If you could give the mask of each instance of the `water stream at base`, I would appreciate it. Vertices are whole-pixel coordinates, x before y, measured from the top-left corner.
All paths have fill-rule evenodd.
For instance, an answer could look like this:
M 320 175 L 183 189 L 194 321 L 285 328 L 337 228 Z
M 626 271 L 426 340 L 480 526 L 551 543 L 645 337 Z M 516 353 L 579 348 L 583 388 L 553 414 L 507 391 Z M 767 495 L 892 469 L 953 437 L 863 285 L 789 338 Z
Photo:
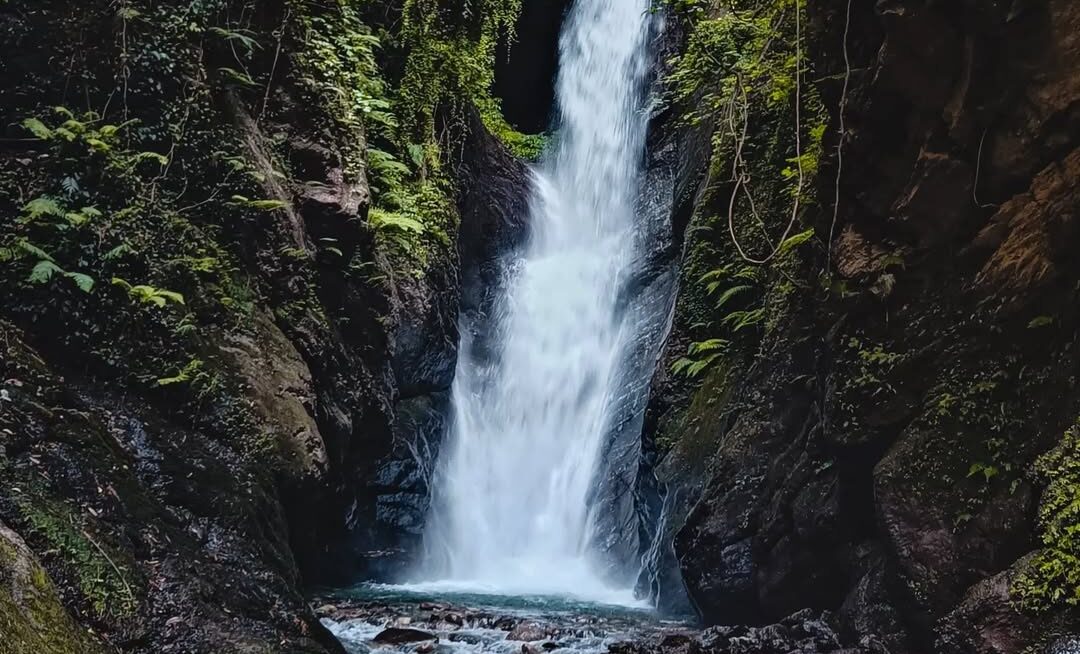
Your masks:
M 620 308 L 619 299 L 635 263 L 635 208 L 647 122 L 643 106 L 649 59 L 650 0 L 575 0 L 560 39 L 556 137 L 544 164 L 535 171 L 528 242 L 515 260 L 506 262 L 505 281 L 491 313 L 479 324 L 463 324 L 460 354 L 453 390 L 454 421 L 433 484 L 432 510 L 425 533 L 426 556 L 414 591 L 573 596 L 603 603 L 636 605 L 632 579 L 611 579 L 596 552 L 592 496 L 614 404 L 625 381 L 620 369 L 627 345 L 633 340 L 636 321 Z
M 379 584 L 365 584 L 321 600 L 330 602 L 321 608 L 324 624 L 339 640 L 350 654 L 607 654 L 609 645 L 623 641 L 640 641 L 671 633 L 686 633 L 689 627 L 681 622 L 660 619 L 651 611 L 544 595 L 496 596 L 483 593 L 454 592 L 430 593 Z M 395 629 L 416 630 L 424 635 L 411 642 L 382 642 L 380 635 Z

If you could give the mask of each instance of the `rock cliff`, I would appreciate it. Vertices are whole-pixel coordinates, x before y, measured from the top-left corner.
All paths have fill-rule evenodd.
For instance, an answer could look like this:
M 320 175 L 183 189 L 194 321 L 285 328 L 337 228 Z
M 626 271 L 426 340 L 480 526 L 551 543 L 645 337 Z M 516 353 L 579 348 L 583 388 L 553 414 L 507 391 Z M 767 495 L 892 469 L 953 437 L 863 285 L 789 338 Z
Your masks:
M 769 623 L 804 608 L 832 610 L 846 634 L 897 652 L 1023 652 L 1077 628 L 1068 596 L 1076 591 L 1072 547 L 1061 540 L 1076 490 L 1069 431 L 1076 420 L 1074 321 L 1075 272 L 1068 256 L 1076 207 L 1077 87 L 1077 7 L 1071 2 L 946 3 L 900 0 L 809 6 L 800 25 L 767 2 L 738 2 L 732 11 L 688 17 L 694 29 L 684 63 L 702 47 L 741 47 L 766 64 L 750 70 L 737 59 L 724 59 L 716 72 L 732 81 L 724 90 L 691 83 L 681 96 L 698 122 L 715 121 L 713 167 L 690 225 L 675 332 L 657 382 L 650 411 L 662 457 L 658 468 L 673 500 L 674 555 L 695 605 L 707 623 Z M 742 31 L 751 12 L 770 17 L 775 38 L 806 39 L 800 53 Z M 784 82 L 783 62 L 767 67 L 778 47 L 806 60 L 802 88 Z M 790 215 L 789 181 L 804 176 L 792 239 L 777 241 Z M 777 110 L 768 93 L 801 93 Z M 804 150 L 797 154 L 787 129 L 799 130 Z M 733 235 L 750 249 L 745 259 L 734 253 Z M 776 249 L 767 265 L 752 263 Z

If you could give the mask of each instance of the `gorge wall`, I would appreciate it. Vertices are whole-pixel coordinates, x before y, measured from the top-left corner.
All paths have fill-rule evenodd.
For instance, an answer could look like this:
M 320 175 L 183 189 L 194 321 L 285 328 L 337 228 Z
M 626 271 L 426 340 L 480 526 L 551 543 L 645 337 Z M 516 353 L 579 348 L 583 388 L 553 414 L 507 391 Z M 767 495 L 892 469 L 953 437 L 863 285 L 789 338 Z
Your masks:
M 517 4 L 490 2 L 466 16 L 447 3 L 416 1 L 376 3 L 212 2 L 6 3 L 0 8 L 0 216 L 0 330 L 4 334 L 0 393 L 0 620 L 5 652 L 102 652 L 343 651 L 313 616 L 301 590 L 315 583 L 345 583 L 383 567 L 401 544 L 380 532 L 380 520 L 411 500 L 408 480 L 386 480 L 379 463 L 426 421 L 437 420 L 455 357 L 460 277 L 479 269 L 523 190 L 523 165 L 506 150 L 530 143 L 503 120 L 491 95 L 496 42 L 513 28 Z
M 831 611 L 852 640 L 888 652 L 1024 652 L 1075 632 L 1075 547 L 1068 535 L 1076 500 L 1075 269 L 1069 251 L 1077 208 L 1077 8 L 1073 2 L 883 2 L 810 4 L 801 25 L 777 2 L 737 2 L 725 12 L 697 2 L 682 15 L 692 34 L 674 77 L 685 114 L 712 134 L 713 162 L 688 229 L 675 330 L 656 379 L 648 423 L 660 452 L 659 477 L 667 485 L 673 546 L 660 571 L 680 569 L 695 606 L 708 623 L 770 623 L 804 607 Z M 751 264 L 734 250 L 733 234 L 756 260 L 777 251 L 767 265 Z M 802 87 L 793 84 L 790 61 L 805 57 Z M 802 202 L 789 237 L 782 237 L 796 193 Z M 795 104 L 800 106 L 801 159 L 794 146 Z M 795 52 L 797 32 L 807 40 L 804 52 Z

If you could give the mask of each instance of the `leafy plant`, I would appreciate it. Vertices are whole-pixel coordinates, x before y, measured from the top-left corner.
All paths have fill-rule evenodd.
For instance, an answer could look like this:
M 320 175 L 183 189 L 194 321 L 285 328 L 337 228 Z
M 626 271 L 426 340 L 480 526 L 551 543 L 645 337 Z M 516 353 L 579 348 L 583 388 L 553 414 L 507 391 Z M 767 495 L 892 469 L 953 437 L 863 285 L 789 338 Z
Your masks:
M 1043 548 L 1031 560 L 1014 582 L 1012 592 L 1023 609 L 1039 612 L 1058 607 L 1080 607 L 1080 427 L 1075 426 L 1067 432 L 1059 445 L 1036 462 L 1036 472 L 1048 483 L 1039 508 L 1039 523 Z
M 726 353 L 731 345 L 730 341 L 723 339 L 710 339 L 705 341 L 692 343 L 688 348 L 687 356 L 679 359 L 672 365 L 672 372 L 677 375 L 681 375 L 691 379 L 699 377 L 705 371 L 718 359 Z
M 980 462 L 975 462 L 969 469 L 967 476 L 970 478 L 981 474 L 986 482 L 988 483 L 1000 473 L 999 469 L 995 466 Z
M 379 209 L 372 209 L 369 216 L 371 223 L 380 229 L 398 230 L 402 232 L 411 232 L 417 234 L 423 233 L 425 229 L 423 224 L 414 218 L 398 213 L 386 211 Z
M 170 303 L 185 305 L 184 298 L 180 293 L 147 285 L 133 285 L 122 279 L 113 277 L 112 284 L 123 288 L 131 299 L 138 303 L 152 305 L 163 309 Z
M 78 288 L 84 292 L 88 293 L 92 291 L 95 281 L 92 277 L 82 273 L 66 271 L 57 265 L 54 261 L 47 259 L 41 259 L 33 268 L 27 281 L 33 284 L 46 284 L 56 275 L 62 276 L 74 281 Z
M 93 289 L 95 281 L 91 276 L 80 272 L 68 271 L 61 267 L 51 255 L 25 238 L 18 238 L 11 247 L 0 247 L 0 262 L 14 261 L 28 257 L 36 260 L 26 281 L 33 285 L 44 285 L 52 281 L 54 277 L 62 277 L 72 280 L 80 290 L 89 294 Z

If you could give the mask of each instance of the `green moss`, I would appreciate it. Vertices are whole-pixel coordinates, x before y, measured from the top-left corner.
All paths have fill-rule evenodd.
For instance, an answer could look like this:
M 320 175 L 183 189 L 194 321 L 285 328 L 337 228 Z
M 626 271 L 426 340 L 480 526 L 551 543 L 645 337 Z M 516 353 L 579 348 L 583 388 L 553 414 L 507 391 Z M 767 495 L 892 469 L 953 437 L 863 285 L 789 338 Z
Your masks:
M 75 624 L 64 608 L 44 569 L 26 552 L 21 551 L 0 531 L 0 630 L 5 654 L 96 654 L 104 651 L 92 639 Z
M 658 431 L 656 442 L 661 451 L 671 451 L 673 460 L 687 472 L 692 469 L 702 473 L 717 450 L 717 440 L 724 432 L 716 426 L 723 424 L 723 414 L 729 410 L 728 404 L 740 369 L 739 363 L 726 357 L 711 366 L 701 379 L 700 385 L 692 394 L 689 405 L 670 418 Z
M 1080 425 L 1070 429 L 1057 447 L 1039 459 L 1036 465 L 1037 472 L 1048 484 L 1039 507 L 1039 522 L 1043 547 L 1022 570 L 1013 585 L 1012 593 L 1024 609 L 1039 612 L 1058 607 L 1080 607 Z
M 525 134 L 513 128 L 507 121 L 502 113 L 499 101 L 489 96 L 480 98 L 478 102 L 482 120 L 485 126 L 489 131 L 503 142 L 514 156 L 527 161 L 537 161 L 547 148 L 550 137 L 546 134 Z

